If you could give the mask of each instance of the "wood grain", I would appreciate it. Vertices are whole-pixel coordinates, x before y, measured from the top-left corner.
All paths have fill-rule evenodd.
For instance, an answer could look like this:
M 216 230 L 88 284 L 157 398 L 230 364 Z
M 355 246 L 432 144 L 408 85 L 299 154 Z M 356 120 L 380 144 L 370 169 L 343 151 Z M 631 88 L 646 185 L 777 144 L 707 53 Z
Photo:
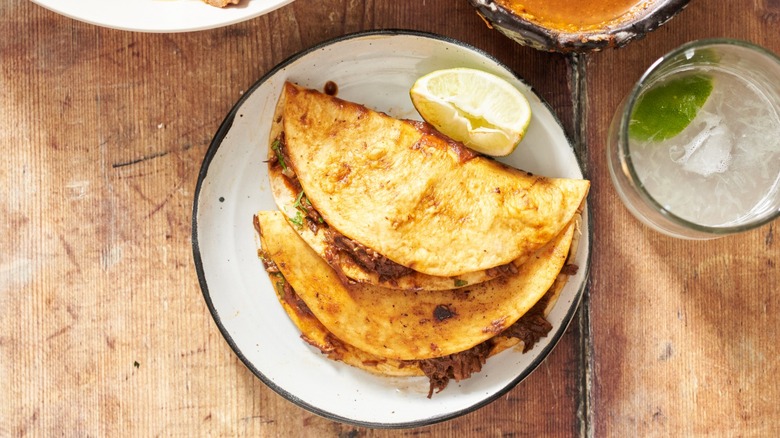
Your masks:
M 623 208 L 609 180 L 605 152 L 606 131 L 613 112 L 633 83 L 653 61 L 678 45 L 691 40 L 709 37 L 729 37 L 752 41 L 780 54 L 780 38 L 777 32 L 777 5 L 770 1 L 752 3 L 693 1 L 681 15 L 654 33 L 624 49 L 591 55 L 588 72 L 589 122 L 588 143 L 594 184 L 590 199 L 597 214 L 594 232 L 598 241 L 594 256 L 590 291 L 594 372 L 592 396 L 595 436 L 776 436 L 780 431 L 780 409 L 777 404 L 780 389 L 774 378 L 778 373 L 776 338 L 780 321 L 776 309 L 780 303 L 779 246 L 775 240 L 776 222 L 748 233 L 707 242 L 687 242 L 664 237 L 645 228 Z
M 772 436 L 780 434 L 778 346 L 780 272 L 775 223 L 741 235 L 708 242 L 672 240 L 646 229 L 625 210 L 613 190 L 606 167 L 604 141 L 613 111 L 636 79 L 658 56 L 691 39 L 715 36 L 745 38 L 780 54 L 780 4 L 775 0 L 724 2 L 696 0 L 679 16 L 645 38 L 622 48 L 571 58 L 521 47 L 487 27 L 465 0 L 392 1 L 388 0 L 299 0 L 262 17 L 221 29 L 179 34 L 145 34 L 101 28 L 62 17 L 25 0 L 0 1 L 0 149 L 6 160 L 0 171 L 0 304 L 6 315 L 0 321 L 0 436 L 250 436 L 375 437 L 400 436 Z M 494 403 L 457 419 L 427 427 L 404 430 L 372 430 L 333 422 L 305 411 L 268 389 L 241 363 L 219 333 L 205 305 L 195 274 L 190 241 L 192 201 L 202 158 L 223 118 L 242 93 L 275 65 L 298 51 L 334 37 L 364 29 L 406 28 L 441 34 L 471 44 L 510 66 L 549 103 L 584 156 L 593 185 L 590 200 L 594 238 L 590 287 L 586 303 L 552 355 L 528 378 Z
M 580 332 L 575 324 L 550 357 L 526 381 L 486 408 L 444 424 L 403 431 L 370 430 L 336 423 L 308 413 L 268 389 L 242 365 L 220 335 L 207 310 L 195 276 L 190 243 L 192 198 L 202 157 L 225 114 L 246 89 L 279 62 L 302 49 L 340 35 L 366 29 L 408 28 L 451 36 L 488 52 L 522 75 L 549 102 L 569 130 L 573 126 L 572 102 L 565 58 L 521 47 L 486 27 L 465 0 L 426 0 L 422 2 L 300 0 L 265 16 L 226 28 L 185 34 L 142 34 L 101 28 L 65 18 L 24 0 L 10 0 L 0 3 L 0 34 L 13 37 L 1 39 L 0 146 L 6 159 L 0 177 L 5 196 L 0 203 L 0 304 L 7 312 L 0 325 L 0 436 L 264 436 L 519 435 L 575 436 L 580 432 L 581 385 Z

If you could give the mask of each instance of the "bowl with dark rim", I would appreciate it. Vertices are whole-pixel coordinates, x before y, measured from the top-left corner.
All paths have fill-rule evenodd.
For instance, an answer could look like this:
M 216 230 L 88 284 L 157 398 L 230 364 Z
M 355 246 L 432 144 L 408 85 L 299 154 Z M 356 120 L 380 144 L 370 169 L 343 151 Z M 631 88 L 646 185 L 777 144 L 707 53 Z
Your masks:
M 615 16 L 590 22 L 582 16 L 569 19 L 560 17 L 548 18 L 529 7 L 522 6 L 522 0 L 468 0 L 490 27 L 521 44 L 545 51 L 565 53 L 598 51 L 608 48 L 619 48 L 634 40 L 642 38 L 668 21 L 684 9 L 691 0 L 640 0 Z M 586 3 L 580 5 L 592 7 Z

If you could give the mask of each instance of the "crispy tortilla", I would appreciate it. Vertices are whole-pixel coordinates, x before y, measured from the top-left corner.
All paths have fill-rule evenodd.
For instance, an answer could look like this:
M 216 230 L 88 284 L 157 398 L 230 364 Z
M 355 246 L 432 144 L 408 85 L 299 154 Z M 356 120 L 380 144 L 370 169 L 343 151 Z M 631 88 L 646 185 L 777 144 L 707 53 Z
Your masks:
M 301 339 L 313 347 L 317 349 L 329 359 L 342 362 L 351 366 L 382 376 L 405 377 L 425 375 L 418 361 L 412 360 L 407 361 L 390 359 L 374 355 L 361 350 L 351 345 L 340 341 L 322 325 L 300 299 L 290 286 L 290 291 L 285 290 L 285 280 L 282 273 L 269 273 L 276 290 L 278 299 L 283 309 L 293 323 L 301 333 Z M 490 343 L 489 358 L 517 345 L 524 353 L 533 345 L 525 345 L 523 340 L 517 337 L 505 334 L 499 334 L 485 341 Z M 542 314 L 546 317 L 554 305 L 567 281 L 568 275 L 562 272 L 556 279 L 553 285 L 535 306 L 543 305 Z M 268 257 L 263 254 L 262 258 Z
M 502 275 L 505 271 L 498 269 L 485 269 L 454 276 L 434 276 L 412 271 L 407 274 L 392 278 L 385 278 L 375 271 L 367 269 L 350 257 L 332 257 L 334 251 L 328 235 L 328 231 L 325 227 L 313 226 L 308 223 L 308 219 L 301 217 L 298 206 L 302 203 L 300 189 L 292 186 L 283 174 L 281 167 L 270 162 L 268 168 L 270 184 L 274 199 L 278 207 L 284 214 L 288 222 L 300 236 L 320 257 L 324 259 L 335 269 L 343 274 L 347 281 L 372 284 L 395 289 L 424 290 L 441 290 L 465 287 L 480 283 Z M 516 267 L 521 264 L 517 260 Z
M 285 280 L 282 274 L 270 274 L 280 303 L 291 320 L 301 333 L 301 337 L 305 342 L 319 350 L 330 359 L 341 361 L 347 364 L 379 375 L 403 377 L 410 376 L 420 376 L 424 374 L 417 363 L 390 359 L 370 354 L 343 342 L 339 340 L 323 326 L 305 305 L 298 303 L 297 293 L 293 292 L 294 296 L 283 290 Z
M 339 340 L 371 355 L 396 360 L 419 360 L 444 356 L 466 350 L 500 333 L 515 322 L 533 306 L 553 285 L 567 258 L 576 225 L 574 220 L 547 245 L 535 252 L 515 275 L 495 279 L 472 287 L 453 290 L 433 291 L 394 290 L 365 284 L 345 285 L 331 267 L 304 242 L 288 223 L 281 212 L 258 212 L 255 218 L 263 250 L 276 264 L 281 272 L 318 321 Z
M 522 263 L 566 228 L 583 203 L 589 189 L 589 181 L 535 176 L 473 153 L 462 145 L 443 136 L 425 123 L 399 120 L 359 105 L 286 82 L 278 103 L 271 134 L 271 142 L 283 130 L 291 167 L 311 203 L 330 227 L 401 265 L 432 276 L 451 277 L 496 267 L 515 261 Z

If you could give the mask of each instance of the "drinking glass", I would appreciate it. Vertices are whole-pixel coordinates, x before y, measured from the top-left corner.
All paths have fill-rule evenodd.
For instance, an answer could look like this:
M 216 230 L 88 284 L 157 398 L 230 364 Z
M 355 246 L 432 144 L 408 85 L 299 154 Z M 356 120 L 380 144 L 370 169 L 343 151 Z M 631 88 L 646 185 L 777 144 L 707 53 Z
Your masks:
M 780 58 L 766 49 L 745 41 L 729 39 L 705 39 L 684 44 L 656 61 L 642 76 L 617 109 L 609 129 L 607 145 L 609 171 L 616 191 L 630 212 L 651 228 L 674 237 L 692 239 L 709 239 L 753 229 L 777 218 L 780 214 Z

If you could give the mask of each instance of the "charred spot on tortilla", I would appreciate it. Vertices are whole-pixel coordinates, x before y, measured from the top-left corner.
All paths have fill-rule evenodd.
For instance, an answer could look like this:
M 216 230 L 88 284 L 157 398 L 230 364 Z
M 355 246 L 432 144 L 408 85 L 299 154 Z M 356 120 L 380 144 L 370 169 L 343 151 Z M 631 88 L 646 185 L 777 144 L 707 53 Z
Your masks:
M 449 305 L 445 304 L 439 304 L 434 308 L 433 315 L 436 320 L 440 322 L 451 318 L 457 315 L 454 311 Z

